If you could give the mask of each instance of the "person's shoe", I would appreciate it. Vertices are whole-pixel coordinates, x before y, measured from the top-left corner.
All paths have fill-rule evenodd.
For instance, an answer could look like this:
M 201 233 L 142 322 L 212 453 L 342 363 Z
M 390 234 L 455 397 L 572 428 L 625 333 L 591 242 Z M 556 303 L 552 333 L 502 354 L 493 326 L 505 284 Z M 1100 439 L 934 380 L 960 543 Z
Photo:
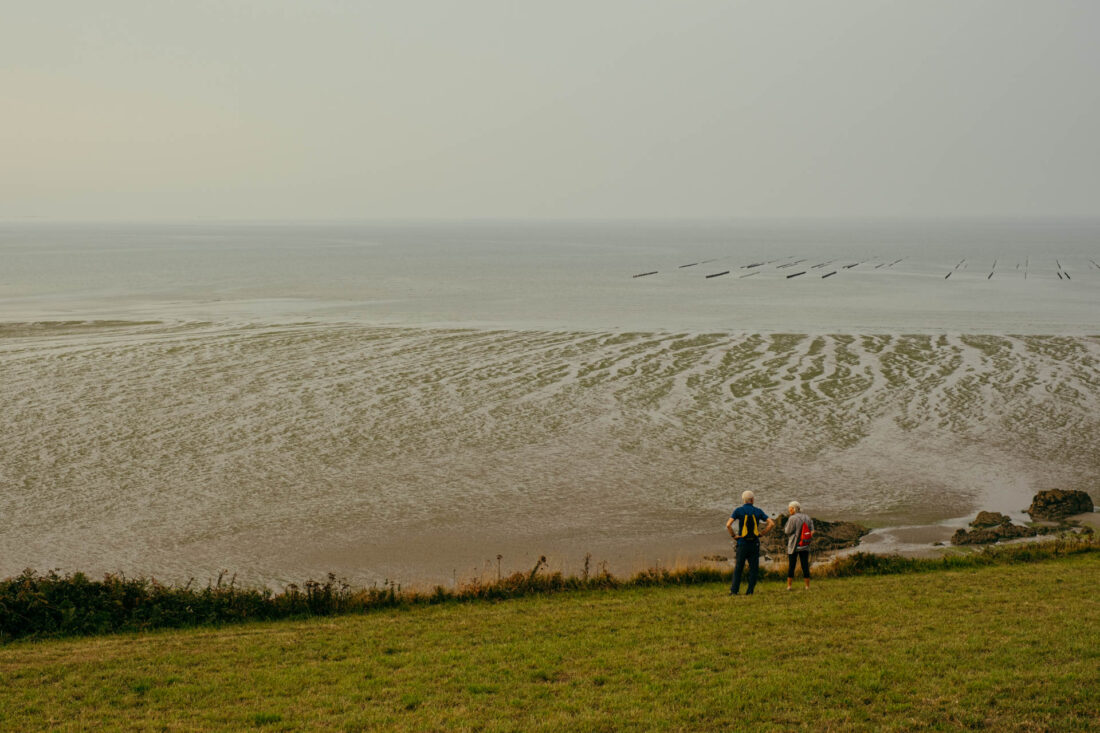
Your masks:
M 792 587 L 791 586 L 787 586 L 786 590 L 788 591 L 792 591 Z

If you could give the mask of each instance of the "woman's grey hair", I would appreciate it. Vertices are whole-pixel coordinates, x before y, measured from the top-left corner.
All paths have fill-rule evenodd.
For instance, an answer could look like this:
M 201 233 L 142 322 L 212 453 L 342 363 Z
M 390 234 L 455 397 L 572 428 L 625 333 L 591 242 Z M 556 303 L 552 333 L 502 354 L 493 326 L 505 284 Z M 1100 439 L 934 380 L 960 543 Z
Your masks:
M 801 512 L 801 504 L 797 501 L 791 501 L 787 507 L 792 508 L 797 512 Z

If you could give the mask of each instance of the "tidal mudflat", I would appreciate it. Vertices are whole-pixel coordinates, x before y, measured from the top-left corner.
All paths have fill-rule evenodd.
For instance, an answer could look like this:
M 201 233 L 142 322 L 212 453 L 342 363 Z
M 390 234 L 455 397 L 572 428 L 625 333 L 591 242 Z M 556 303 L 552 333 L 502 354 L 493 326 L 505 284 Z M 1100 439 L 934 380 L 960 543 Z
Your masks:
M 7 324 L 0 335 L 0 408 L 5 428 L 0 438 L 0 513 L 9 523 L 0 538 L 0 575 L 28 568 L 143 573 L 170 580 L 207 579 L 226 567 L 248 582 L 285 583 L 334 571 L 359 584 L 395 579 L 438 582 L 496 571 L 498 553 L 507 572 L 549 555 L 551 566 L 576 571 L 587 552 L 623 573 L 654 562 L 670 563 L 725 549 L 722 520 L 741 488 L 755 487 L 765 510 L 776 512 L 795 496 L 819 516 L 855 519 L 873 526 L 940 526 L 945 540 L 957 519 L 987 508 L 1018 516 L 1039 488 L 1091 488 L 1100 467 L 1100 336 L 483 330 L 331 324 L 107 323 Z

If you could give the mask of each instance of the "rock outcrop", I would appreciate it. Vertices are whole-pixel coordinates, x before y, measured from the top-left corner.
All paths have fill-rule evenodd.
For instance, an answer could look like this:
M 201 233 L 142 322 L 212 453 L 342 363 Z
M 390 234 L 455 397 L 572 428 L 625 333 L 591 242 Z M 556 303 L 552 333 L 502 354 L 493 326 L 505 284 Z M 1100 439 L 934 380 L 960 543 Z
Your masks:
M 977 516 L 969 525 L 973 528 L 990 528 L 1000 526 L 1006 526 L 1011 524 L 1011 519 L 1006 515 L 997 512 L 981 511 Z
M 857 546 L 861 538 L 872 530 L 857 523 L 844 521 L 832 522 L 812 517 L 814 525 L 814 535 L 810 550 L 815 553 Z M 768 534 L 762 538 L 761 548 L 765 553 L 775 555 L 786 555 L 787 535 L 782 531 L 789 515 L 782 515 L 777 521 L 777 526 Z
M 1040 533 L 1036 528 L 1012 524 L 1002 525 L 992 527 L 982 528 L 976 528 L 969 531 L 962 529 L 957 530 L 950 540 L 953 545 L 991 544 L 1003 540 L 1035 536 Z
M 1003 540 L 1035 536 L 1041 532 L 1037 528 L 1012 524 L 1010 517 L 997 512 L 981 511 L 970 524 L 971 530 L 958 529 L 951 539 L 951 544 L 959 545 L 991 544 Z
M 1033 520 L 1059 520 L 1072 515 L 1094 511 L 1094 504 L 1090 496 L 1087 492 L 1076 490 L 1056 490 L 1041 491 L 1034 496 L 1032 504 L 1027 511 Z

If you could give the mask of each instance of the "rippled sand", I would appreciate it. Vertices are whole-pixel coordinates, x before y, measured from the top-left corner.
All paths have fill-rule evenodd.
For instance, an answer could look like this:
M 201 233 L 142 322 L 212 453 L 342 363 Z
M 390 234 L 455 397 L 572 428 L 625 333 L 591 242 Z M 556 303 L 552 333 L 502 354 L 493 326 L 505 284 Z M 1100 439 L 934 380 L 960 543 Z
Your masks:
M 247 581 L 277 584 L 335 571 L 360 584 L 383 579 L 442 581 L 495 570 L 498 553 L 505 571 L 530 565 L 539 554 L 572 571 L 587 551 L 619 570 L 727 550 L 721 524 L 741 489 L 756 488 L 760 507 L 775 513 L 796 497 L 815 514 L 883 525 L 930 523 L 984 508 L 1018 512 L 1039 488 L 1093 488 L 1100 468 L 1100 336 L 1035 336 L 535 332 L 385 328 L 357 325 L 72 324 L 0 324 L 0 456 L 0 576 L 30 567 L 154 574 L 164 579 L 208 578 L 227 567 Z

